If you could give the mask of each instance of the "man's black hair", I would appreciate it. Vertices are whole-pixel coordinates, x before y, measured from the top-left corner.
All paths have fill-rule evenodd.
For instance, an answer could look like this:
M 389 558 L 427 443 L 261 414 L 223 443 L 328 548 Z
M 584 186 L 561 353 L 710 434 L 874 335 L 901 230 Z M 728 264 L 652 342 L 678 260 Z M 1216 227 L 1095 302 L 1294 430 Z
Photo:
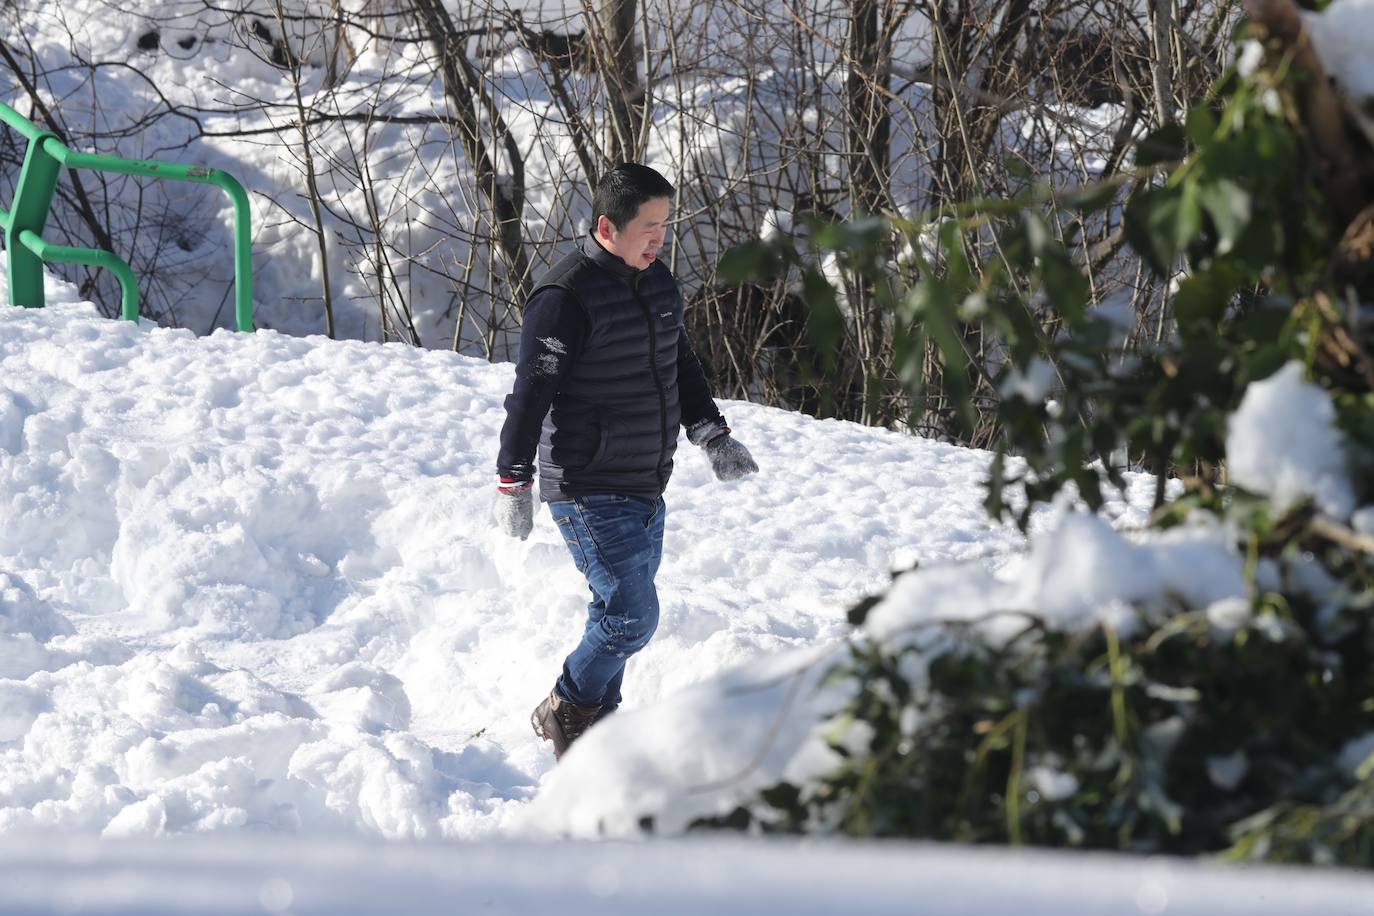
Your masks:
M 623 230 L 636 216 L 642 204 L 652 199 L 673 196 L 676 189 L 666 178 L 654 169 L 635 163 L 620 163 L 604 175 L 593 196 L 593 218 L 605 215 L 618 230 Z

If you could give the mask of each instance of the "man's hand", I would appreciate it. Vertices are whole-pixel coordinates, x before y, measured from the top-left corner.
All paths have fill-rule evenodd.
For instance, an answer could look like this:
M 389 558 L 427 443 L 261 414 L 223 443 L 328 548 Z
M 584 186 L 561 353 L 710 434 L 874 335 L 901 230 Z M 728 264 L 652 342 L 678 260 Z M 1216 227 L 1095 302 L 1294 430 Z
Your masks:
M 740 479 L 759 470 L 758 466 L 745 446 L 734 439 L 727 431 L 708 440 L 704 446 L 716 478 L 721 481 L 731 481 Z
M 524 540 L 529 536 L 533 527 L 533 481 L 520 481 L 502 477 L 500 482 L 494 506 L 494 515 L 499 527 L 506 535 Z

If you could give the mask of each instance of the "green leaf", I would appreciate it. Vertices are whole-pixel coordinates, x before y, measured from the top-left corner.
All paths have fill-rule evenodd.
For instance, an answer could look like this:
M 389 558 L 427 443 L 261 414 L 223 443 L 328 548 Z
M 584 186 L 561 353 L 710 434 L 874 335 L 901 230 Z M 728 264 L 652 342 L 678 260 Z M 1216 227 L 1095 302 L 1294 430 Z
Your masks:
M 1201 147 L 1207 144 L 1215 135 L 1217 128 L 1217 120 L 1212 111 L 1204 105 L 1199 105 L 1188 112 L 1185 120 L 1187 136 L 1194 146 Z
M 1046 298 L 1053 308 L 1073 326 L 1081 323 L 1091 291 L 1089 281 L 1075 265 L 1061 241 L 1052 232 L 1042 214 L 1026 211 L 1021 222 L 1023 231 L 1021 238 L 1025 246 L 1025 255 L 1020 258 L 1023 267 L 1032 271 L 1037 271 L 1042 279 Z
M 949 284 L 960 287 L 969 287 L 972 283 L 972 273 L 965 249 L 960 223 L 954 220 L 947 220 L 940 225 L 938 232 L 939 243 L 946 259 L 945 268 L 946 279 Z
M 847 612 L 847 619 L 851 626 L 859 626 L 863 624 L 872 608 L 881 602 L 884 596 L 880 595 L 864 597 Z
M 986 481 L 986 494 L 983 506 L 991 519 L 1001 520 L 1009 509 L 1004 497 L 1004 492 L 1008 481 L 1005 472 L 1006 458 L 1003 450 L 1005 446 L 999 446 L 990 465 L 988 477 Z
M 1128 206 L 1125 217 L 1127 237 L 1131 244 L 1160 276 L 1171 277 L 1177 259 L 1201 231 L 1202 215 L 1198 185 L 1191 179 L 1178 188 L 1159 188 L 1141 192 Z
M 760 798 L 770 806 L 781 811 L 797 811 L 800 807 L 800 788 L 788 782 L 781 782 L 760 792 Z
M 857 256 L 876 250 L 886 242 L 890 226 L 885 218 L 878 216 L 866 216 L 851 221 L 833 222 L 817 226 L 812 233 L 812 239 L 817 248 L 847 252 Z
M 1217 254 L 1224 255 L 1232 251 L 1250 221 L 1252 209 L 1251 194 L 1229 179 L 1222 178 L 1203 184 L 1199 191 L 1199 203 L 1211 219 L 1217 235 Z
M 1187 137 L 1183 128 L 1175 123 L 1170 123 L 1149 134 L 1138 142 L 1136 148 L 1136 165 L 1143 167 L 1168 162 L 1182 160 L 1187 150 Z
M 1229 300 L 1230 291 L 1219 284 L 1216 277 L 1210 273 L 1189 277 L 1180 282 L 1173 304 L 1174 316 L 1184 334 L 1213 332 L 1223 316 Z
M 1202 228 L 1202 215 L 1200 189 L 1197 181 L 1185 181 L 1181 188 L 1176 209 L 1173 214 L 1160 223 L 1160 229 L 1168 235 L 1176 253 L 1181 255 L 1200 233 Z
M 1068 207 L 1087 212 L 1095 212 L 1110 206 L 1116 198 L 1119 190 L 1116 185 L 1108 183 L 1099 183 L 1092 185 L 1088 185 L 1076 191 L 1066 199 L 1066 203 Z
M 1035 180 L 1035 174 L 1028 165 L 1022 160 L 1013 156 L 1008 156 L 1003 158 L 1003 166 L 1010 176 L 1029 182 Z
M 722 285 L 737 285 L 749 282 L 766 282 L 773 279 L 779 274 L 785 263 L 777 245 L 759 240 L 751 240 L 731 248 L 721 257 L 717 269 L 718 283 Z
M 1173 312 L 1181 333 L 1189 343 L 1187 357 L 1180 370 L 1184 382 L 1199 386 L 1199 390 L 1216 390 L 1216 372 L 1225 371 L 1220 354 L 1216 352 L 1218 335 L 1236 292 L 1246 281 L 1247 276 L 1243 269 L 1231 259 L 1216 259 L 1210 268 L 1182 280 L 1172 303 Z M 1185 399 L 1192 400 L 1192 391 L 1185 393 Z
M 968 358 L 964 350 L 957 311 L 961 298 L 947 280 L 927 275 L 911 289 L 906 300 L 907 312 L 920 322 L 926 334 L 934 341 L 943 369 L 941 380 L 946 394 L 955 412 L 955 418 L 964 433 L 970 433 L 977 422 L 969 396 L 968 372 Z
M 801 295 L 808 307 L 809 316 L 807 331 L 812 344 L 821 355 L 827 370 L 833 370 L 836 364 L 836 354 L 844 334 L 844 318 L 838 306 L 838 298 L 835 290 L 828 279 L 815 267 L 808 267 L 803 271 Z

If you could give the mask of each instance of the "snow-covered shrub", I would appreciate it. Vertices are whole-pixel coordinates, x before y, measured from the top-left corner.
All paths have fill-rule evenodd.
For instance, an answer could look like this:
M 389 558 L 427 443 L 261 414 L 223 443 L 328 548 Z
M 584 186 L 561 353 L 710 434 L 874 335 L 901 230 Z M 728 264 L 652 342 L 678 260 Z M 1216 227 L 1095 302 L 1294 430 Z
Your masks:
M 1257 6 L 1264 18 L 1243 30 L 1240 58 L 1201 104 L 1137 142 L 1133 170 L 1071 194 L 1036 188 L 1013 200 L 976 200 L 938 218 L 889 223 L 921 270 L 917 282 L 901 289 L 873 253 L 886 234 L 871 225 L 812 227 L 811 253 L 838 251 L 865 276 L 908 338 L 902 382 L 917 401 L 932 371 L 955 398 L 956 421 L 974 423 L 968 380 L 986 376 L 996 392 L 997 455 L 988 484 L 988 510 L 1027 525 L 1034 505 L 1072 496 L 1096 510 L 1128 461 L 1161 475 L 1154 529 L 1219 530 L 1244 567 L 1243 597 L 1208 599 L 1173 588 L 1138 589 L 1122 601 L 1082 592 L 1083 613 L 1069 615 L 1006 595 L 978 620 L 861 627 L 829 683 L 849 684 L 852 698 L 834 717 L 829 742 L 841 763 L 821 779 L 773 786 L 751 804 L 703 825 L 1072 846 L 1374 866 L 1374 508 L 1355 509 L 1374 500 L 1374 243 L 1374 171 L 1368 139 L 1351 127 L 1364 100 L 1342 98 L 1325 78 L 1295 8 L 1277 3 Z M 1120 226 L 1124 242 L 1172 292 L 1166 321 L 1147 329 L 1122 320 L 1118 302 L 1093 302 L 1077 242 L 1081 226 L 1103 217 Z M 743 279 L 800 269 L 804 298 L 824 316 L 835 299 L 815 261 L 789 243 L 771 241 L 735 253 L 731 267 Z M 901 599 L 901 579 L 889 595 L 852 611 L 856 624 Z M 1183 496 L 1165 503 L 1167 475 L 1183 478 Z M 1122 579 L 1168 575 L 1119 564 Z M 1099 552 L 1085 550 L 1064 565 L 1101 563 Z M 999 256 L 979 259 L 973 242 L 990 240 Z M 970 325 L 981 327 L 982 352 L 967 348 Z M 1328 27 L 1343 7 L 1339 0 L 1323 12 Z M 1025 460 L 1012 477 L 1011 455 Z

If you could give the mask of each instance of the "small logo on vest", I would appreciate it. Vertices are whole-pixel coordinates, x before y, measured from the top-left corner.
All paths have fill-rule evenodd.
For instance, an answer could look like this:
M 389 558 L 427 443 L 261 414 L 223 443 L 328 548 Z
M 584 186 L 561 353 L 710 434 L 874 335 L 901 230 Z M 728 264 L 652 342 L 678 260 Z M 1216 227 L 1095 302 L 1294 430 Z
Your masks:
M 662 318 L 666 318 L 671 317 L 672 313 L 671 311 L 669 312 L 661 313 L 659 317 Z

